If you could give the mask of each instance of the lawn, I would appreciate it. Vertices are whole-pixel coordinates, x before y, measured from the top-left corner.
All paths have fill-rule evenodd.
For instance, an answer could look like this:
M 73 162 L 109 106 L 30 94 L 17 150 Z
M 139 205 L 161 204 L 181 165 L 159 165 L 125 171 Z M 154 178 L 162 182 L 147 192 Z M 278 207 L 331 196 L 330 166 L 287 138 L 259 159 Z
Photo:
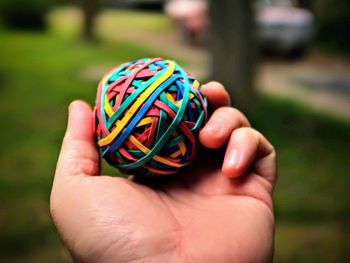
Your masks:
M 103 71 L 122 62 L 140 57 L 171 56 L 171 54 L 160 54 L 155 50 L 149 50 L 143 47 L 141 43 L 129 43 L 115 37 L 106 40 L 102 31 L 100 41 L 90 44 L 82 43 L 76 36 L 80 26 L 65 29 L 58 11 L 51 18 L 52 23 L 48 32 L 23 32 L 0 29 L 0 116 L 3 121 L 1 132 L 0 165 L 1 169 L 0 184 L 0 262 L 70 262 L 69 257 L 61 244 L 49 217 L 48 202 L 51 183 L 61 140 L 64 132 L 68 105 L 70 101 L 77 98 L 86 100 L 93 105 L 98 78 Z M 350 170 L 350 124 L 342 122 L 309 110 L 295 103 L 270 97 L 261 96 L 261 102 L 255 113 L 250 116 L 252 123 L 268 137 L 276 147 L 278 155 L 279 177 L 275 198 L 277 223 L 276 228 L 276 262 L 344 262 L 350 249 L 350 204 L 349 200 Z M 123 13 L 122 18 L 130 28 L 138 28 L 142 23 L 147 31 L 153 28 L 161 30 L 168 26 L 163 17 L 155 14 L 140 16 L 136 13 Z M 72 17 L 80 16 L 72 11 Z M 148 24 L 142 21 L 152 19 Z

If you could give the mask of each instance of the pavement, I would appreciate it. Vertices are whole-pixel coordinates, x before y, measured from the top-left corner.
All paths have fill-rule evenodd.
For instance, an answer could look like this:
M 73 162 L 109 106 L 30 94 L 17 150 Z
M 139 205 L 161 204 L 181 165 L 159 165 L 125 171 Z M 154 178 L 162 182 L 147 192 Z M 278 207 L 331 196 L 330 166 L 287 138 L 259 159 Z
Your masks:
M 287 98 L 298 102 L 317 111 L 321 111 L 325 113 L 350 122 L 350 59 L 324 54 L 316 52 L 312 52 L 303 58 L 297 61 L 264 62 L 259 67 L 259 72 L 257 78 L 258 88 L 264 93 L 276 96 Z

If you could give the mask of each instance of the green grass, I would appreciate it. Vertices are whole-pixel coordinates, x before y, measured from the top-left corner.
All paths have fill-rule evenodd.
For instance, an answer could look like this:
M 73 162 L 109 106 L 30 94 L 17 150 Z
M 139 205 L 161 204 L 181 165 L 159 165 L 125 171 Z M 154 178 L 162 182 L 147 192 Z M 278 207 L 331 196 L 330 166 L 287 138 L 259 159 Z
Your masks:
M 252 123 L 271 140 L 277 149 L 279 168 L 279 181 L 276 196 L 276 212 L 280 219 L 298 221 L 313 221 L 316 215 L 318 221 L 334 219 L 340 220 L 345 216 L 350 220 L 350 203 L 345 201 L 348 195 L 348 184 L 350 180 L 348 173 L 350 166 L 348 159 L 350 155 L 350 141 L 348 137 L 350 133 L 350 125 L 311 111 L 295 103 L 265 97 L 261 106 L 252 117 Z
M 61 245 L 50 219 L 48 209 L 49 194 L 57 157 L 66 122 L 67 107 L 70 101 L 78 98 L 86 100 L 93 104 L 99 74 L 114 65 L 139 57 L 164 55 L 144 48 L 138 43 L 127 43 L 116 38 L 106 41 L 102 38 L 99 42 L 91 44 L 80 42 L 76 36 L 79 26 L 68 31 L 58 24 L 63 21 L 57 13 L 49 32 L 45 33 L 16 32 L 0 29 L 0 117 L 2 121 L 0 156 L 0 197 L 0 262 L 69 262 L 69 258 Z M 297 104 L 268 97 L 262 97 L 260 106 L 250 118 L 255 127 L 264 133 L 275 145 L 278 153 L 279 177 L 275 197 L 277 223 L 276 230 L 276 262 L 344 262 L 349 248 L 349 236 L 350 205 L 348 194 L 350 163 L 350 125 L 311 111 Z M 136 14 L 125 13 L 126 17 L 134 23 L 134 27 L 140 26 L 133 17 Z M 156 17 L 159 29 L 164 26 L 162 17 Z M 158 27 L 150 23 L 145 30 Z M 109 172 L 114 170 L 104 168 Z
M 167 33 L 171 27 L 171 21 L 167 17 L 160 13 L 147 12 L 127 10 L 116 10 L 110 9 L 102 11 L 102 15 L 97 16 L 96 23 L 96 28 L 95 32 L 97 36 L 101 38 L 105 41 L 118 39 L 118 36 L 126 34 L 127 35 L 133 34 L 135 30 L 141 31 L 145 34 Z M 48 20 L 51 26 L 50 29 L 57 34 L 74 37 L 82 30 L 83 18 L 81 11 L 77 8 L 71 7 L 61 7 L 52 11 L 48 17 Z
M 90 45 L 51 34 L 41 33 L 11 32 L 0 30 L 0 100 L 1 106 L 0 117 L 3 122 L 1 132 L 0 165 L 1 169 L 0 184 L 0 255 L 18 255 L 29 252 L 33 249 L 40 247 L 53 238 L 57 244 L 57 238 L 49 218 L 48 207 L 49 191 L 61 141 L 65 127 L 67 108 L 70 101 L 78 98 L 86 100 L 92 104 L 95 97 L 97 81 L 86 77 L 85 69 L 94 65 L 107 69 L 114 65 L 140 57 L 154 57 L 156 54 L 130 43 L 116 42 L 112 45 L 102 43 Z M 4 262 L 0 257 L 0 262 Z
M 274 198 L 275 202 L 276 222 L 276 245 L 275 262 L 345 262 L 350 248 L 349 238 L 350 234 L 350 214 L 349 189 L 350 179 L 349 174 L 350 166 L 349 162 L 350 150 L 350 124 L 342 122 L 312 111 L 293 102 L 264 97 L 260 106 L 250 118 L 253 125 L 265 135 L 276 147 L 278 160 L 278 181 Z

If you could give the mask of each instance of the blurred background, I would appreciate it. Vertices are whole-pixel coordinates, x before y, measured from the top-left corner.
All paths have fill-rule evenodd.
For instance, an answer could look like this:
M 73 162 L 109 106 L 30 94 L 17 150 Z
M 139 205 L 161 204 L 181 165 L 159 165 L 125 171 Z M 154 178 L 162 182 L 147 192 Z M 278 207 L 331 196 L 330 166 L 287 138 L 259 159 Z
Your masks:
M 277 147 L 279 179 L 275 193 L 276 227 L 275 262 L 348 262 L 350 247 L 350 53 L 350 0 L 246 1 L 162 0 L 26 0 L 0 0 L 0 115 L 1 119 L 0 178 L 0 262 L 73 262 L 62 245 L 50 219 L 48 203 L 54 169 L 65 127 L 69 102 L 78 98 L 93 104 L 98 81 L 105 71 L 123 62 L 143 57 L 161 57 L 174 59 L 203 81 L 214 79 L 223 82 L 231 93 L 233 104 L 247 114 L 255 128 L 261 131 Z M 104 172 L 118 173 L 104 165 Z

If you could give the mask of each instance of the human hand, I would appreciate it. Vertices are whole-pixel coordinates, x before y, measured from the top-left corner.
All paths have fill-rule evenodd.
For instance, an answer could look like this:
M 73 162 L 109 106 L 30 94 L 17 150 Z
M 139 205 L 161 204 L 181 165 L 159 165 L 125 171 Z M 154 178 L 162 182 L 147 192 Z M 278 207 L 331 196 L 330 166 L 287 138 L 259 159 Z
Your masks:
M 211 107 L 214 111 L 208 122 L 198 135 L 202 148 L 196 161 L 180 175 L 159 178 L 151 186 L 137 183 L 123 178 L 100 175 L 99 153 L 96 147 L 92 124 L 92 110 L 87 104 L 77 101 L 70 104 L 68 124 L 57 166 L 51 196 L 50 207 L 53 220 L 64 242 L 76 261 L 105 263 L 114 262 L 221 262 L 267 262 L 272 261 L 274 233 L 274 217 L 271 197 L 275 180 L 275 151 L 269 142 L 259 133 L 250 127 L 248 120 L 238 111 L 229 107 L 229 97 L 223 86 L 215 81 L 204 85 L 203 90 Z

